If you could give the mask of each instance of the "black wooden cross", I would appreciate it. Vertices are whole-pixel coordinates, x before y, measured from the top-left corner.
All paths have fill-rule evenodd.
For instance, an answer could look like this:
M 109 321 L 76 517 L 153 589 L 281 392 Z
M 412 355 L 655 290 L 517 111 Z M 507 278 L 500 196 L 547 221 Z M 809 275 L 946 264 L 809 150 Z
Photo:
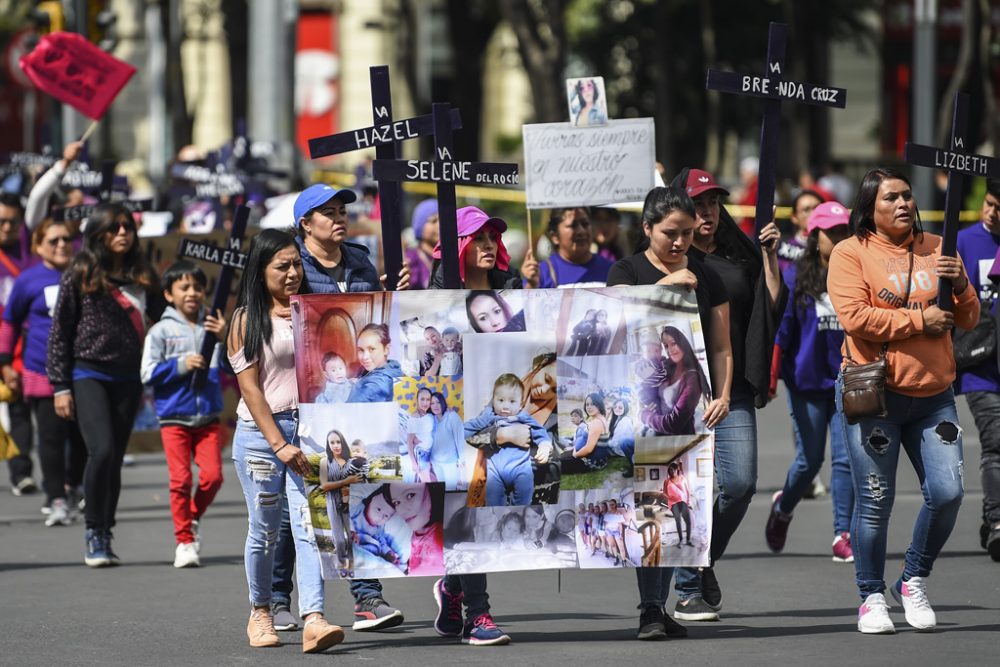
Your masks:
M 102 164 L 99 178 L 94 177 L 97 172 L 87 171 L 69 170 L 63 177 L 62 183 L 71 187 L 79 187 L 83 189 L 98 189 L 100 203 L 113 203 L 121 205 L 131 214 L 154 210 L 154 199 L 130 200 L 127 196 L 127 182 L 122 178 L 123 187 L 116 185 L 114 172 L 116 165 L 115 161 L 105 160 Z M 57 209 L 53 213 L 53 218 L 58 221 L 71 222 L 80 222 L 90 217 L 97 205 L 82 205 Z
M 434 124 L 431 114 L 393 122 L 388 66 L 372 66 L 370 70 L 370 82 L 374 125 L 368 127 L 309 140 L 310 157 L 314 159 L 342 153 L 375 147 L 377 160 L 396 160 L 399 156 L 399 145 L 402 141 L 433 134 Z M 388 290 L 395 289 L 403 262 L 401 235 L 403 217 L 402 204 L 402 188 L 400 182 L 388 182 L 384 184 L 376 177 L 379 182 L 383 252 Z M 454 109 L 448 117 L 452 128 L 461 128 L 460 110 Z
M 195 241 L 189 238 L 182 238 L 177 255 L 184 258 L 207 262 L 221 266 L 209 314 L 213 315 L 220 311 L 226 312 L 232 281 L 236 271 L 244 269 L 247 257 L 241 250 L 250 210 L 247 206 L 239 206 L 235 213 L 229 237 L 224 248 L 202 241 Z M 215 335 L 206 331 L 199 354 L 206 360 L 206 368 L 196 370 L 192 378 L 193 387 L 201 388 L 205 383 L 217 341 Z
M 458 247 L 455 184 L 479 185 L 490 184 L 516 185 L 518 181 L 518 165 L 509 163 L 483 163 L 456 161 L 453 156 L 452 125 L 450 121 L 450 105 L 446 103 L 433 103 L 432 108 L 435 142 L 435 159 L 430 161 L 414 160 L 386 160 L 376 159 L 373 164 L 373 176 L 380 182 L 431 182 L 437 184 L 437 192 L 444 285 L 448 290 L 462 288 L 458 262 Z
M 761 76 L 708 69 L 706 89 L 765 99 L 762 117 L 755 226 L 757 235 L 773 219 L 774 192 L 776 184 L 777 152 L 780 129 L 780 102 L 785 100 L 826 107 L 845 108 L 847 93 L 845 89 L 825 87 L 783 79 L 787 38 L 787 24 L 771 22 L 769 29 L 766 72 Z
M 962 92 L 956 92 L 954 100 L 952 125 L 949 149 L 944 150 L 924 145 L 907 142 L 904 148 L 904 160 L 911 165 L 947 170 L 948 174 L 942 246 L 941 255 L 955 256 L 959 226 L 959 216 L 966 176 L 976 176 L 996 178 L 1000 177 L 1000 158 L 982 156 L 967 152 L 966 146 L 968 142 L 967 125 L 969 100 L 968 95 Z M 951 280 L 940 279 L 938 289 L 938 304 L 941 309 L 951 311 L 953 305 Z

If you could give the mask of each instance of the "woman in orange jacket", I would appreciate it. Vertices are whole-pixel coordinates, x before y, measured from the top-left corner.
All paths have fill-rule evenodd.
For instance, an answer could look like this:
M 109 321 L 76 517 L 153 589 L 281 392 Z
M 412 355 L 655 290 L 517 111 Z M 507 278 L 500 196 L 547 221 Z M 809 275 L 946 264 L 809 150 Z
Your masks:
M 980 315 L 976 291 L 970 287 L 961 258 L 941 255 L 942 237 L 922 231 L 910 184 L 905 176 L 889 169 L 872 169 L 862 180 L 850 222 L 855 235 L 834 247 L 829 266 L 828 292 L 846 334 L 844 358 L 862 364 L 875 361 L 883 354 L 887 357 L 886 416 L 861 419 L 860 438 L 847 438 L 856 500 L 852 531 L 857 585 L 862 599 L 858 623 L 859 632 L 874 634 L 895 632 L 883 594 L 888 524 L 894 497 L 897 460 L 904 449 L 920 481 L 924 499 L 905 558 L 903 574 L 890 589 L 904 610 L 907 623 L 921 631 L 934 628 L 937 620 L 926 594 L 926 580 L 956 521 L 963 494 L 962 473 L 962 440 L 952 387 L 956 375 L 950 332 L 953 326 L 972 330 Z M 955 292 L 950 309 L 938 306 L 938 278 L 951 280 Z M 842 408 L 840 384 L 838 380 L 838 408 Z

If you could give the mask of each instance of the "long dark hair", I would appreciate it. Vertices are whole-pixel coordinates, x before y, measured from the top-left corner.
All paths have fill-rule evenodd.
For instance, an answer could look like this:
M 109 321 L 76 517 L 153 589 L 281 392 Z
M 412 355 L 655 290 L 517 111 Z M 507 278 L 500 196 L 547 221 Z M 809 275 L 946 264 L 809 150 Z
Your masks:
M 810 305 L 810 300 L 819 301 L 827 290 L 827 283 L 828 269 L 822 265 L 819 249 L 819 239 L 820 229 L 814 229 L 807 237 L 805 252 L 796 262 L 796 270 L 795 289 L 793 297 L 795 303 L 806 309 Z
M 894 169 L 886 167 L 878 167 L 870 170 L 865 174 L 859 187 L 853 208 L 850 216 L 849 225 L 859 240 L 865 240 L 870 235 L 876 232 L 874 220 L 874 210 L 880 184 L 887 180 L 900 180 L 910 186 L 910 181 L 904 174 Z M 919 210 L 914 203 L 915 218 L 912 228 L 914 238 L 923 233 Z
M 289 247 L 297 247 L 292 230 L 266 229 L 256 236 L 251 243 L 248 260 L 238 287 L 237 308 L 230 324 L 230 338 L 236 332 L 243 337 L 244 358 L 248 363 L 257 359 L 264 345 L 269 344 L 273 333 L 270 311 L 272 298 L 266 286 L 265 273 L 266 268 L 278 252 Z
M 587 395 L 584 402 L 584 406 L 586 405 L 586 400 L 589 399 L 593 405 L 597 408 L 601 416 L 606 417 L 606 408 L 603 394 L 599 392 L 594 392 Z M 586 412 L 585 406 L 584 411 L 586 415 Z M 588 414 L 586 418 L 590 418 Z
M 328 460 L 334 460 L 334 455 L 329 443 L 330 435 L 335 434 L 339 437 L 341 445 L 341 458 L 345 461 L 349 461 L 350 459 L 349 447 L 345 437 L 343 436 L 342 432 L 336 429 L 331 429 L 328 433 L 326 437 L 325 447 Z
M 109 234 L 116 235 L 120 224 L 131 225 L 135 235 L 135 224 L 130 212 L 120 204 L 105 203 L 97 206 L 89 217 L 82 247 L 74 259 L 70 267 L 73 284 L 77 286 L 83 294 L 107 293 L 113 286 L 109 277 L 113 267 L 113 256 L 106 243 Z M 121 275 L 125 281 L 137 284 L 148 290 L 156 285 L 156 278 L 141 250 L 136 236 L 131 247 L 122 259 Z
M 711 396 L 710 388 L 702 368 L 687 337 L 676 327 L 668 325 L 661 330 L 660 337 L 661 345 L 664 336 L 670 336 L 682 351 L 682 362 L 687 370 L 695 370 L 698 375 L 700 385 L 703 395 Z M 672 378 L 676 365 L 667 354 L 666 359 L 665 373 L 667 378 Z
M 614 437 L 616 428 L 620 421 L 629 414 L 629 402 L 619 398 L 615 402 L 612 406 L 611 415 L 609 426 L 609 433 L 612 438 Z M 623 405 L 624 409 L 621 416 L 618 415 L 613 411 L 619 401 Z
M 466 301 L 466 307 L 467 317 L 471 326 L 475 332 L 482 332 L 471 311 L 471 303 L 477 298 L 481 296 L 487 296 L 493 299 L 503 311 L 508 324 L 513 317 L 513 312 L 509 305 L 497 291 L 491 290 L 471 290 L 467 296 Z
M 641 227 L 649 227 L 650 229 L 677 209 L 688 214 L 693 218 L 696 216 L 694 202 L 684 189 L 673 184 L 665 187 L 654 187 L 647 195 L 644 201 L 641 219 Z M 649 246 L 649 238 L 643 232 L 633 254 L 639 254 L 645 251 Z

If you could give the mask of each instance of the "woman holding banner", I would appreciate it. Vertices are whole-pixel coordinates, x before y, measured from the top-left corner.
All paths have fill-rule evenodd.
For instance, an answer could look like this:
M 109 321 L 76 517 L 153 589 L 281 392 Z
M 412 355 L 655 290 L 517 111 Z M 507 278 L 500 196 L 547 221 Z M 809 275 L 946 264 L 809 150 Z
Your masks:
M 887 364 L 884 404 L 886 415 L 859 416 L 860 438 L 846 439 L 856 502 L 851 532 L 858 592 L 863 601 L 859 611 L 858 630 L 869 635 L 894 633 L 884 596 L 884 576 L 889 520 L 894 499 L 896 470 L 900 452 L 905 450 L 921 484 L 923 500 L 906 554 L 902 575 L 891 587 L 892 596 L 902 605 L 907 623 L 921 631 L 936 627 L 936 615 L 927 598 L 927 579 L 955 524 L 963 496 L 963 440 L 952 387 L 956 375 L 951 335 L 953 325 L 972 331 L 979 319 L 980 302 L 968 279 L 961 257 L 941 255 L 942 238 L 923 231 L 909 182 L 902 174 L 889 169 L 872 169 L 862 180 L 850 220 L 856 235 L 836 245 L 830 259 L 828 288 L 831 300 L 845 332 L 845 363 L 869 364 L 882 358 Z M 938 278 L 950 280 L 953 288 L 951 313 L 938 307 Z M 842 369 L 836 392 L 840 412 L 844 410 Z
M 635 254 L 616 263 L 609 274 L 608 285 L 671 285 L 694 292 L 708 351 L 713 398 L 704 412 L 705 427 L 713 428 L 728 416 L 733 372 L 733 359 L 729 328 L 729 296 L 718 275 L 689 251 L 695 231 L 695 205 L 683 188 L 673 185 L 651 189 L 644 203 L 642 217 L 643 240 Z M 686 630 L 663 613 L 673 568 L 637 568 L 641 612 L 638 638 L 645 640 L 687 635 Z

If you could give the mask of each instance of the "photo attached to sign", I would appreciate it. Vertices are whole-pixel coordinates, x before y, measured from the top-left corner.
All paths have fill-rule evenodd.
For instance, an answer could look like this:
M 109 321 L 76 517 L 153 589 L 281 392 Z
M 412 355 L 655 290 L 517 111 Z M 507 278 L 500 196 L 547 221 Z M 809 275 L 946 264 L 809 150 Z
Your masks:
M 463 382 L 461 378 L 434 376 L 422 378 L 404 377 L 396 382 L 394 389 L 395 402 L 399 410 L 399 441 L 404 444 L 400 449 L 403 482 L 443 482 L 447 491 L 465 491 L 468 486 L 468 473 L 475 461 L 475 450 L 465 445 L 463 410 Z
M 605 125 L 608 121 L 607 104 L 603 77 L 585 77 L 585 78 L 566 79 L 566 88 L 570 122 L 577 127 L 588 127 Z
M 708 565 L 712 516 L 713 449 L 710 441 L 702 441 L 665 465 L 636 466 L 634 483 L 635 497 L 635 521 L 642 545 L 641 567 L 656 567 L 697 564 L 703 566 Z
M 381 484 L 355 484 L 350 487 L 349 510 L 354 559 L 354 576 L 360 578 L 379 578 L 408 576 L 440 576 L 444 574 L 443 535 L 443 522 L 445 491 L 442 483 L 385 483 Z
M 394 320 L 399 321 L 401 354 L 400 362 L 405 373 L 412 377 L 431 376 L 461 376 L 463 368 L 463 337 L 473 330 L 467 313 L 465 293 L 451 290 L 434 290 L 421 293 L 421 299 L 397 299 Z M 492 306 L 497 301 L 484 297 L 477 301 Z
M 623 474 L 630 474 L 635 443 L 635 425 L 633 421 L 637 406 L 628 373 L 628 358 L 624 355 L 593 357 L 560 357 L 557 363 L 557 384 L 559 388 L 559 430 L 561 482 L 561 490 L 596 489 L 611 483 L 622 485 Z
M 642 542 L 637 529 L 633 507 L 634 494 L 631 488 L 617 488 L 609 485 L 603 488 L 576 492 L 577 524 L 576 538 L 580 567 L 584 569 L 595 569 L 639 566 L 642 553 Z
M 577 549 L 574 540 L 575 513 L 573 507 L 573 494 L 562 494 L 566 497 L 555 504 L 523 506 L 489 507 L 467 507 L 460 495 L 448 494 L 445 500 L 445 562 L 447 573 L 452 574 L 569 568 L 578 567 Z
M 401 349 L 389 324 L 392 292 L 380 292 L 292 297 L 293 322 L 296 339 L 296 373 L 300 402 L 322 404 L 388 402 L 393 401 L 393 382 L 403 374 L 398 360 Z
M 571 357 L 624 354 L 626 344 L 626 321 L 622 303 L 613 290 L 572 289 L 564 291 L 557 324 L 557 333 L 560 356 Z
M 465 338 L 465 357 L 469 365 L 463 378 L 465 391 L 464 430 L 466 443 L 476 451 L 469 481 L 468 502 L 472 507 L 534 504 L 538 502 L 554 502 L 558 494 L 559 475 L 555 443 L 558 419 L 552 394 L 556 388 L 539 386 L 554 375 L 555 356 L 551 349 L 539 348 L 534 337 L 527 333 L 506 333 L 493 335 L 471 334 Z

